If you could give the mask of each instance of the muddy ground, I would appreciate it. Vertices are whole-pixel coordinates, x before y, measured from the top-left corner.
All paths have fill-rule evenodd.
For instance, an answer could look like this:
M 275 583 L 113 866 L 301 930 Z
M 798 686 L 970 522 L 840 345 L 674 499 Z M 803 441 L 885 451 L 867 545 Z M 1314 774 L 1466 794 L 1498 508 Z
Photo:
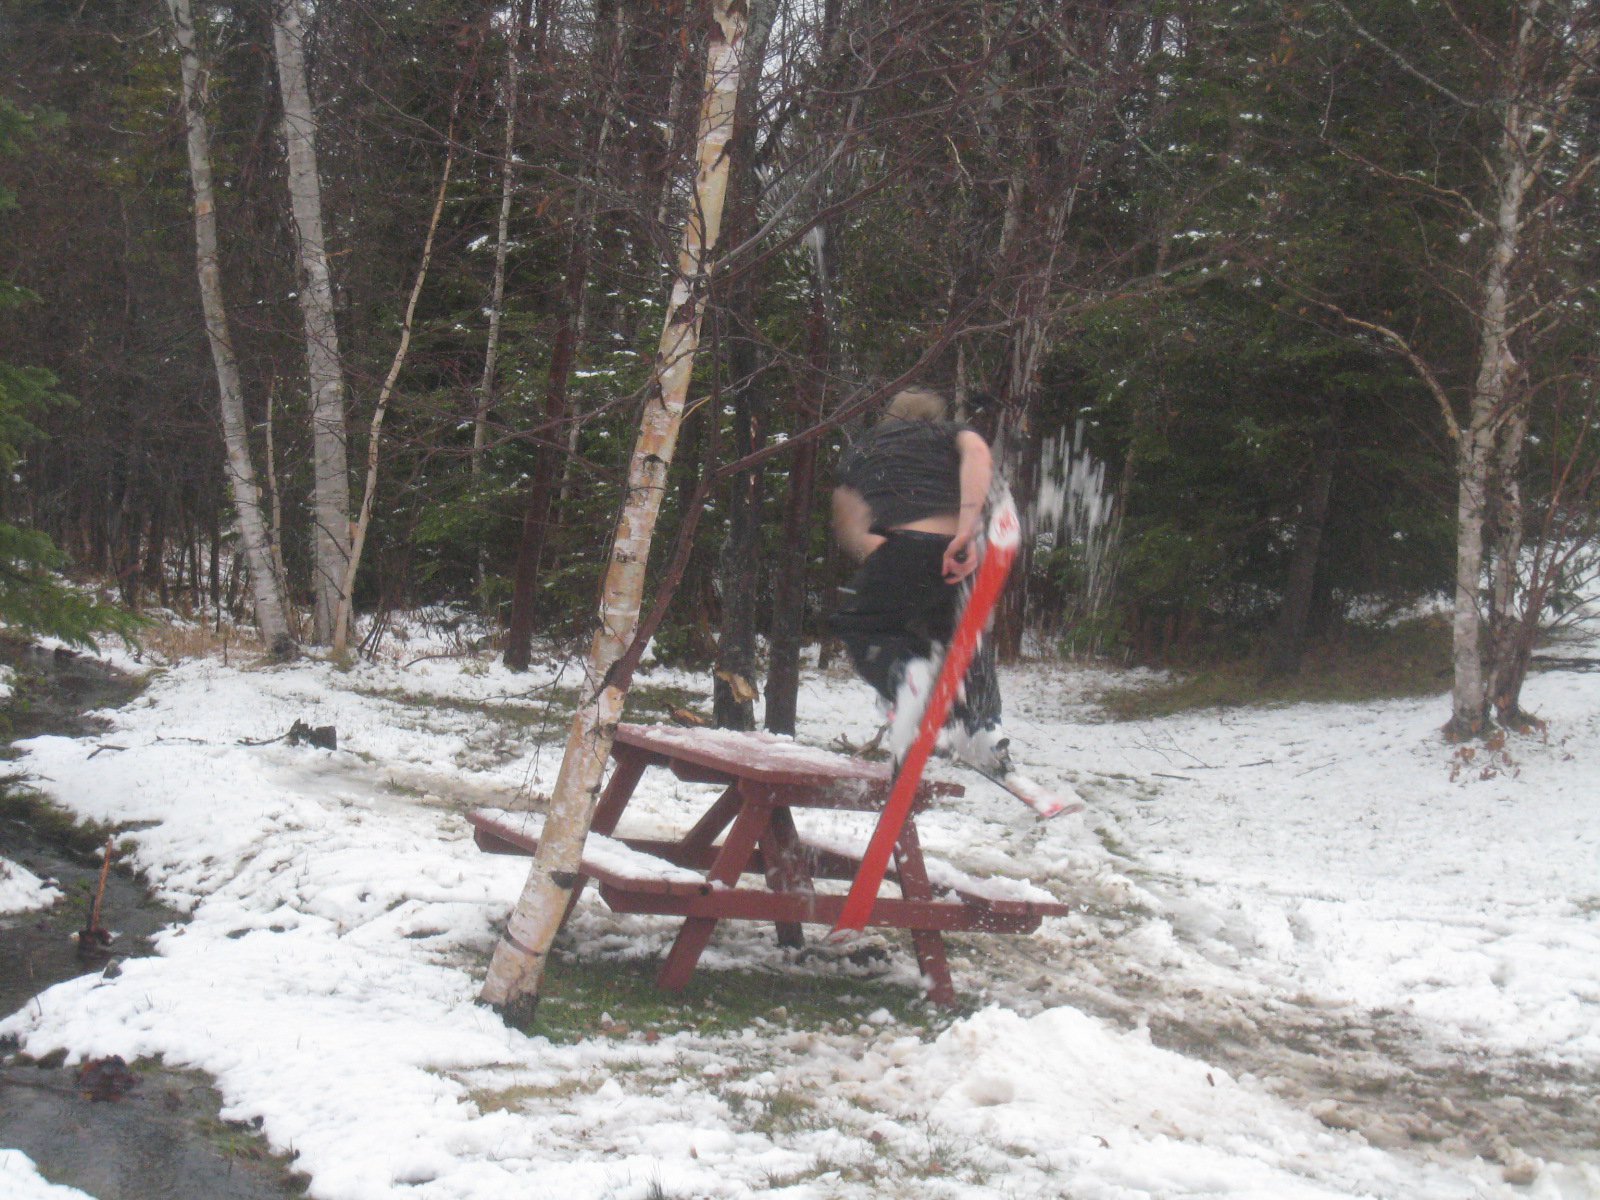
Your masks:
M 219 1119 L 220 1098 L 202 1076 L 150 1062 L 67 1068 L 57 1061 L 34 1062 L 0 1045 L 0 1146 L 25 1152 L 49 1181 L 83 1190 L 98 1200 L 276 1200 L 304 1193 L 304 1182 L 250 1129 Z M 76 934 L 86 926 L 100 876 L 100 846 L 115 831 L 78 828 L 29 791 L 26 780 L 13 776 L 0 785 L 0 854 L 59 884 L 65 896 L 49 910 L 0 918 L 0 1013 L 10 1014 L 52 984 L 92 971 L 115 970 L 118 959 L 152 953 L 150 937 L 182 917 L 155 902 L 138 879 L 116 866 L 107 874 L 99 925 L 115 934 L 109 945 L 80 955 Z M 87 737 L 101 729 L 87 712 L 127 702 L 140 690 L 137 682 L 85 656 L 58 654 L 0 640 L 0 659 L 16 671 L 15 694 L 0 710 L 5 742 L 46 734 Z

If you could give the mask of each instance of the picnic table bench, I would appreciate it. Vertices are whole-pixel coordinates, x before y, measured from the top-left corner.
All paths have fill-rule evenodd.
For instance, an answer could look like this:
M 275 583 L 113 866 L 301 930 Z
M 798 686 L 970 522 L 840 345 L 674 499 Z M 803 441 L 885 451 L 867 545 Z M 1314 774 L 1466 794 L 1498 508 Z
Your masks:
M 773 921 L 781 945 L 801 946 L 803 923 L 834 924 L 844 903 L 844 893 L 817 892 L 816 880 L 853 880 L 860 858 L 844 846 L 800 839 L 793 809 L 877 810 L 883 806 L 891 779 L 890 767 L 820 750 L 772 734 L 627 724 L 619 726 L 612 750 L 615 766 L 599 800 L 580 868 L 614 912 L 683 916 L 684 921 L 658 975 L 658 986 L 673 992 L 685 986 L 720 919 Z M 899 897 L 879 895 L 867 924 L 908 930 L 932 1001 L 950 1006 L 955 1000 L 942 934 L 946 931 L 1031 933 L 1045 916 L 1066 914 L 1068 906 L 1020 881 L 979 880 L 939 861 L 924 861 L 914 816 L 933 795 L 961 795 L 961 785 L 925 781 L 895 848 L 895 866 L 887 877 L 899 886 Z M 645 770 L 664 765 L 681 781 L 722 785 L 723 792 L 686 832 L 675 838 L 615 837 L 615 831 Z M 468 814 L 480 850 L 529 856 L 536 851 L 543 820 L 538 815 L 481 809 Z M 766 887 L 743 886 L 746 874 L 762 875 Z

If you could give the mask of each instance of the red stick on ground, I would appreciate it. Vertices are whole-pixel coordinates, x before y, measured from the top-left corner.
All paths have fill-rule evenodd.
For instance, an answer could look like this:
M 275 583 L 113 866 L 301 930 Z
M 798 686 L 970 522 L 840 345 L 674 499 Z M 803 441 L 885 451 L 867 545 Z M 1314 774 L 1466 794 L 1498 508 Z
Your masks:
M 839 918 L 830 936 L 862 931 L 870 917 L 893 850 L 910 810 L 925 767 L 1005 584 L 1020 543 L 1020 529 L 1017 514 L 1009 495 L 1003 493 L 990 512 L 983 554 L 971 592 L 944 657 L 915 738 L 893 781 L 890 793 Z

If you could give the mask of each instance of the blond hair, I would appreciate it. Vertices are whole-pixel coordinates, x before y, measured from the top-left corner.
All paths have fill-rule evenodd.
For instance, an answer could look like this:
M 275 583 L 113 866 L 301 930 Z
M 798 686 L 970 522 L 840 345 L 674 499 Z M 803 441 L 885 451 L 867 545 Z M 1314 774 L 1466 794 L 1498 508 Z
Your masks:
M 940 422 L 947 419 L 949 404 L 944 395 L 932 389 L 913 387 L 898 391 L 891 399 L 884 417 L 910 421 Z

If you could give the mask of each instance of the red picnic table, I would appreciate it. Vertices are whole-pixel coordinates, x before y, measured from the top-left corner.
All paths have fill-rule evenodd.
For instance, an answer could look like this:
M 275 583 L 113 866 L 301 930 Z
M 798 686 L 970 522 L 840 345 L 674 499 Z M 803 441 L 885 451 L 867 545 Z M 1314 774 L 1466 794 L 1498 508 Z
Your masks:
M 801 840 L 793 818 L 794 808 L 875 811 L 884 805 L 891 779 L 890 767 L 802 745 L 776 735 L 683 727 L 619 725 L 612 751 L 616 766 L 600 797 L 583 857 L 583 875 L 596 880 L 603 900 L 615 912 L 675 915 L 686 918 L 658 975 L 658 986 L 673 992 L 685 986 L 719 919 L 774 921 L 781 945 L 800 946 L 802 923 L 834 924 L 846 896 L 815 890 L 817 879 L 852 880 L 860 860 L 847 849 Z M 900 896 L 878 896 L 867 925 L 908 929 L 933 1002 L 951 1006 L 955 998 L 942 936 L 944 931 L 1032 932 L 1044 916 L 1068 913 L 1069 907 L 1018 881 L 978 880 L 936 860 L 925 862 L 916 831 L 916 815 L 934 795 L 960 795 L 961 785 L 925 781 L 895 847 L 895 868 L 887 877 L 899 887 Z M 686 832 L 677 838 L 612 837 L 647 767 L 665 766 L 681 781 L 724 785 L 724 791 Z M 529 815 L 479 809 L 469 814 L 478 847 L 486 852 L 532 855 L 539 843 Z M 742 886 L 745 874 L 763 875 L 765 887 Z

